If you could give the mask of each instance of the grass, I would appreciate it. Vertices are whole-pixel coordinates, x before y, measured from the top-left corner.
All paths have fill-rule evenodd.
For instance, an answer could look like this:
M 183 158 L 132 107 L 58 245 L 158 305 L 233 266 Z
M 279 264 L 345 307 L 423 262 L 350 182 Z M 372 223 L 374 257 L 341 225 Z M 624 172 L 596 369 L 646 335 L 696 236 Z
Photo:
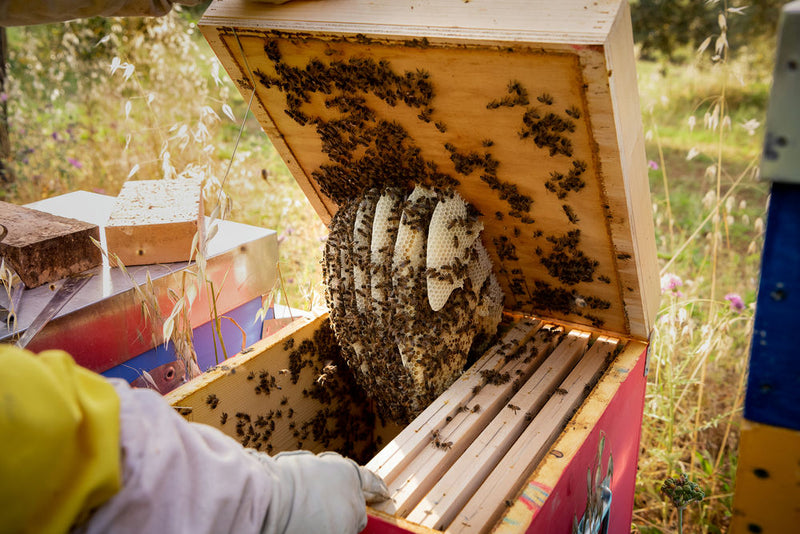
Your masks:
M 769 84 L 769 61 L 757 68 L 747 55 L 732 60 L 724 48 L 714 63 L 701 54 L 694 64 L 665 69 L 657 63 L 638 63 L 644 122 L 648 141 L 646 150 L 651 163 L 650 176 L 664 295 L 652 341 L 652 363 L 648 382 L 633 526 L 636 531 L 646 533 L 675 531 L 677 512 L 666 505 L 660 490 L 663 479 L 685 472 L 705 490 L 704 503 L 686 508 L 684 532 L 726 532 L 731 518 L 737 458 L 738 439 L 762 243 L 768 186 L 756 180 Z
M 659 257 L 665 289 L 653 337 L 636 496 L 633 529 L 641 533 L 674 532 L 678 518 L 658 492 L 664 479 L 684 471 L 704 489 L 707 498 L 685 509 L 685 532 L 725 532 L 731 516 L 743 391 L 763 235 L 767 186 L 755 179 L 769 85 L 769 64 L 743 54 L 730 60 L 725 49 L 722 60 L 712 64 L 706 59 L 680 66 L 640 62 L 638 68 Z M 6 200 L 22 203 L 78 189 L 116 194 L 126 179 L 201 174 L 207 178 L 207 198 L 216 199 L 223 181 L 232 220 L 275 229 L 279 233 L 281 269 L 290 305 L 307 309 L 322 302 L 320 254 L 327 232 L 252 115 L 244 122 L 244 134 L 236 139 L 247 107 L 194 27 L 193 17 L 185 12 L 151 20 L 92 20 L 80 23 L 9 30 L 11 81 L 7 91 L 13 156 L 10 163 L 18 179 L 0 194 Z M 731 293 L 742 297 L 742 309 L 731 307 L 735 300 Z

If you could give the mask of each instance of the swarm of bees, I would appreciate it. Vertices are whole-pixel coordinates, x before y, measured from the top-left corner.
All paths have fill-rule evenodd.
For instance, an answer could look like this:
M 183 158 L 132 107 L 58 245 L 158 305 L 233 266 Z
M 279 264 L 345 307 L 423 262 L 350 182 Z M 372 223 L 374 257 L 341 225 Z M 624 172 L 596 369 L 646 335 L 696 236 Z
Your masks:
M 331 222 L 323 263 L 331 322 L 346 359 L 363 387 L 375 401 L 380 415 L 399 422 L 408 422 L 457 378 L 463 370 L 475 338 L 489 339 L 494 335 L 501 317 L 503 294 L 480 236 L 483 226 L 474 210 L 454 191 L 416 186 L 408 196 L 399 188 L 372 189 L 341 207 Z

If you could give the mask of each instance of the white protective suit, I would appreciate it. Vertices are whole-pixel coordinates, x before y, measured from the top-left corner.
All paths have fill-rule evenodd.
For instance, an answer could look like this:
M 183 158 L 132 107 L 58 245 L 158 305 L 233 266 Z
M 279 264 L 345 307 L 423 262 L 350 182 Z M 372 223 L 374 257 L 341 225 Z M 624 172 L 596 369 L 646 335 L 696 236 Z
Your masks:
M 335 453 L 313 454 L 301 451 L 279 454 L 275 458 L 244 447 L 215 428 L 185 421 L 153 390 L 134 389 L 122 380 L 108 380 L 79 366 L 63 351 L 46 351 L 38 355 L 0 343 L 0 517 L 0 533 L 134 533 L 207 534 L 357 533 L 367 524 L 365 501 L 382 500 L 389 495 L 385 485 L 374 473 Z
M 211 427 L 185 422 L 155 391 L 130 388 L 126 382 L 116 379 L 113 384 L 120 398 L 120 438 L 122 453 L 122 488 L 76 532 L 118 534 L 147 532 L 192 533 L 262 533 L 266 534 L 328 532 L 355 533 L 366 527 L 365 499 L 370 501 L 387 497 L 388 491 L 382 481 L 368 470 L 335 453 L 326 453 L 316 456 L 306 451 L 282 453 L 274 457 L 249 449 L 243 449 L 239 443 Z

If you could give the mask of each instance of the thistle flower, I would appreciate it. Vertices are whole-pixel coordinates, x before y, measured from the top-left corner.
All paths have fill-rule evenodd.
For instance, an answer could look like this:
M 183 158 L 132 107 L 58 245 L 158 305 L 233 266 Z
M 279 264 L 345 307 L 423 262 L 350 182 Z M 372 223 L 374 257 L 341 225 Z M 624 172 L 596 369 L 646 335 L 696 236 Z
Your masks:
M 697 483 L 690 481 L 684 472 L 678 477 L 673 478 L 671 477 L 666 479 L 661 488 L 661 493 L 669 498 L 678 511 L 678 533 L 683 534 L 683 511 L 690 503 L 702 501 L 705 497 L 705 493 Z
M 667 273 L 661 277 L 661 290 L 662 294 L 669 293 L 671 296 L 682 297 L 683 293 L 677 289 L 683 285 L 682 279 L 678 276 L 672 273 Z
M 725 300 L 729 301 L 731 311 L 738 313 L 740 313 L 745 309 L 745 305 L 743 299 L 739 294 L 735 293 L 729 293 L 724 296 Z

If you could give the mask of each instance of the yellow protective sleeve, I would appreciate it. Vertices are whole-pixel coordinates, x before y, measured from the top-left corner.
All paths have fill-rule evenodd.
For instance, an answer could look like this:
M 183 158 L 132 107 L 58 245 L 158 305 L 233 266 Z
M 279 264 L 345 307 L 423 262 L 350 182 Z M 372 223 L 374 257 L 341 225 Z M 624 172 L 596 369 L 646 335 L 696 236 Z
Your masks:
M 61 351 L 46 351 L 38 355 L 7 345 L 0 345 L 0 532 L 65 533 L 73 525 L 85 520 L 91 511 L 106 501 L 118 491 L 121 485 L 119 398 L 111 384 L 100 376 L 77 365 L 68 354 Z

